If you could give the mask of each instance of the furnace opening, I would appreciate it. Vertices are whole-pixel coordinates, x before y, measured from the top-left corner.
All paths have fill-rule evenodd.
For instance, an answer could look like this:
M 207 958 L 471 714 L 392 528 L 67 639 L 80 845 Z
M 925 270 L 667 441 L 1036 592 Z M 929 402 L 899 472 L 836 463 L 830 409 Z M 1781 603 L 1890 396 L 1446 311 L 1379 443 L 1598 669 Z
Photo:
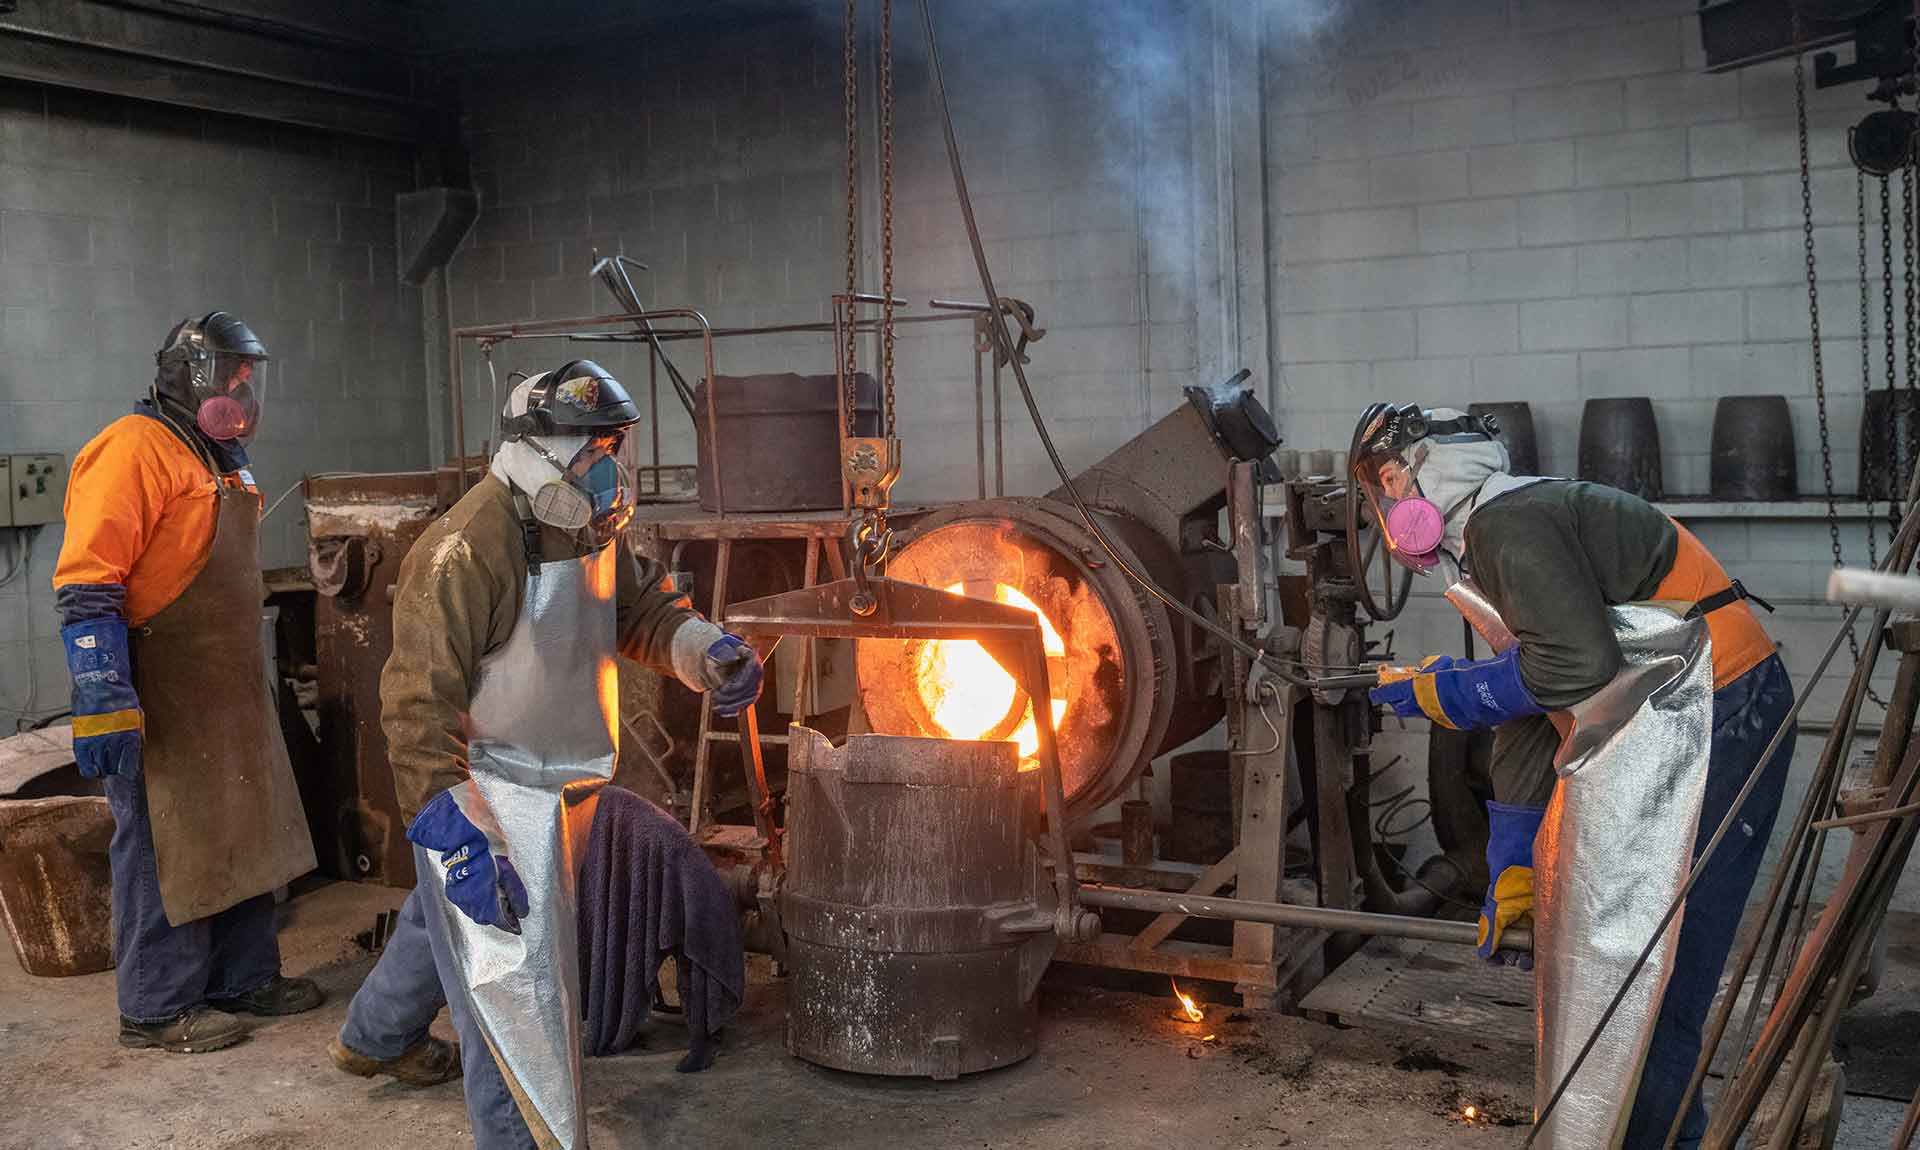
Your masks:
M 929 731 L 948 738 L 991 741 L 1010 740 L 1016 743 L 1023 770 L 1036 767 L 1039 737 L 1032 703 L 1021 694 L 1013 677 L 977 642 L 970 640 L 943 640 L 920 644 L 913 661 L 915 686 Z M 1040 607 L 1018 589 L 1002 582 L 960 581 L 942 588 L 949 593 L 1018 607 L 1037 615 L 1042 633 L 1043 649 L 1054 671 L 1067 652 L 1058 630 Z M 1051 717 L 1057 730 L 1068 710 L 1065 681 L 1056 675 L 1052 677 Z

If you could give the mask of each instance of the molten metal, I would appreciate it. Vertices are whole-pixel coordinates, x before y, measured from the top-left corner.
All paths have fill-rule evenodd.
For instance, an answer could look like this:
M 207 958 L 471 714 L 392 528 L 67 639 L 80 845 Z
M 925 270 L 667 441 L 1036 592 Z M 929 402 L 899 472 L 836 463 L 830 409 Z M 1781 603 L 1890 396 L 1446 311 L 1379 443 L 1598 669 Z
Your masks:
M 923 644 L 915 661 L 916 687 L 938 732 L 946 737 L 969 740 L 995 739 L 995 730 L 1003 726 L 1019 695 L 1015 681 L 976 641 L 948 640 Z M 943 588 L 949 593 L 994 601 L 1028 610 L 1039 617 L 1045 654 L 1052 660 L 1065 656 L 1065 644 L 1048 616 L 1026 594 L 1004 583 L 994 583 L 989 589 L 960 582 Z M 1030 700 L 1011 734 L 998 736 L 1016 742 L 1024 770 L 1034 768 L 1038 746 L 1038 732 Z M 1057 729 L 1069 705 L 1065 698 L 1051 699 L 1052 720 Z

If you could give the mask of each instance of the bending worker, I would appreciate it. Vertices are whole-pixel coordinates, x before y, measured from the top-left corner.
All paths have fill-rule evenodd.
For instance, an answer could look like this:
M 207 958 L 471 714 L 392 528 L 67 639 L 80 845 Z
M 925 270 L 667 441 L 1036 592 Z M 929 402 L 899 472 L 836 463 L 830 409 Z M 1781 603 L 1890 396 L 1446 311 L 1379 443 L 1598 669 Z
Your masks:
M 1397 561 L 1419 573 L 1441 575 L 1454 602 L 1467 578 L 1518 643 L 1477 663 L 1439 657 L 1371 692 L 1396 713 L 1459 729 L 1494 727 L 1487 857 L 1491 882 L 1481 915 L 1481 953 L 1492 958 L 1502 932 L 1533 907 L 1536 839 L 1560 779 L 1555 768 L 1564 728 L 1605 721 L 1599 701 L 1623 698 L 1617 685 L 1632 677 L 1622 643 L 1639 643 L 1628 624 L 1632 605 L 1658 604 L 1670 621 L 1703 618 L 1711 666 L 1699 672 L 1697 731 L 1634 725 L 1654 702 L 1633 702 L 1619 738 L 1590 753 L 1612 759 L 1599 771 L 1591 758 L 1571 777 L 1590 789 L 1612 773 L 1654 793 L 1692 774 L 1698 814 L 1675 819 L 1671 892 L 1605 891 L 1609 873 L 1639 880 L 1629 839 L 1660 817 L 1657 803 L 1613 824 L 1615 858 L 1563 857 L 1552 865 L 1580 876 L 1568 898 L 1610 899 L 1606 914 L 1651 898 L 1654 923 L 1751 773 L 1764 773 L 1686 904 L 1629 1114 L 1623 1111 L 1631 1079 L 1615 1098 L 1625 1120 L 1624 1145 L 1657 1147 L 1665 1140 L 1702 1044 L 1701 1030 L 1778 810 L 1793 744 L 1792 731 L 1769 763 L 1758 761 L 1792 705 L 1792 684 L 1744 593 L 1693 535 L 1648 503 L 1628 493 L 1594 483 L 1514 476 L 1491 422 L 1450 410 L 1376 404 L 1363 415 L 1351 451 L 1353 476 Z M 1538 840 L 1542 851 L 1593 842 L 1592 818 L 1579 828 L 1556 820 Z M 1679 1147 L 1695 1146 L 1705 1130 L 1705 1109 L 1696 1095 L 1680 1128 Z M 1648 939 L 1645 930 L 1611 948 L 1632 957 Z
M 457 1033 L 469 1114 L 479 1148 L 584 1145 L 575 877 L 600 789 L 614 772 L 618 722 L 617 652 L 712 694 L 716 715 L 736 715 L 758 696 L 763 671 L 751 648 L 698 615 L 618 540 L 631 511 L 631 487 L 614 455 L 639 413 L 623 387 L 599 366 L 582 359 L 517 384 L 503 412 L 502 439 L 488 474 L 420 538 L 403 562 L 393 607 L 393 652 L 382 675 L 383 729 L 419 878 L 377 966 L 353 1001 L 333 1058 L 349 1072 L 429 1082 L 451 1060 L 424 1037 L 444 995 Z
M 109 851 L 121 1045 L 192 1054 L 232 1046 L 248 1033 L 233 1014 L 284 1015 L 314 1009 L 323 997 L 312 981 L 281 976 L 272 891 L 315 867 L 315 856 L 279 724 L 260 627 L 264 591 L 256 550 L 261 501 L 248 469 L 247 447 L 258 427 L 268 356 L 264 345 L 237 317 L 218 311 L 174 326 L 157 354 L 158 372 L 149 396 L 84 446 L 75 458 L 65 502 L 66 534 L 53 581 L 71 677 L 75 759 L 83 776 L 102 778 L 116 825 Z

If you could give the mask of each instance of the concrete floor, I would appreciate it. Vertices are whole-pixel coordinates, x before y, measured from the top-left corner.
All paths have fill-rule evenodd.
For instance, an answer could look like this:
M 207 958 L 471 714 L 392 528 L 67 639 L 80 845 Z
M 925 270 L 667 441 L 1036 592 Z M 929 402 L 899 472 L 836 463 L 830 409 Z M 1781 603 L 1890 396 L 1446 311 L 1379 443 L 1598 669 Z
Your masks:
M 1245 1015 L 1214 1005 L 1205 1024 L 1175 1022 L 1167 998 L 1070 986 L 1044 989 L 1040 1052 L 1019 1066 L 949 1084 L 871 1079 L 818 1069 L 789 1057 L 782 1047 L 783 991 L 758 959 L 748 1002 L 713 1070 L 696 1076 L 674 1073 L 680 1035 L 663 1031 L 644 1051 L 586 1063 L 594 1147 L 1118 1147 L 1354 1146 L 1359 1147 L 1518 1146 L 1524 1126 L 1466 1125 L 1456 1115 L 1467 1101 L 1499 1120 L 1516 1121 L 1528 1113 L 1529 1052 L 1516 1048 L 1328 1027 L 1277 1015 Z M 466 1145 L 466 1118 L 458 1083 L 419 1092 L 353 1078 L 334 1070 L 324 1049 L 372 960 L 352 940 L 399 892 L 337 883 L 305 893 L 281 909 L 285 970 L 318 978 L 331 999 L 313 1014 L 260 1024 L 248 1043 L 201 1057 L 119 1049 L 111 973 L 59 980 L 29 978 L 8 956 L 0 961 L 0 1147 L 207 1150 L 445 1148 Z
M 586 1063 L 591 1132 L 595 1147 L 938 1147 L 1029 1148 L 1096 1147 L 1515 1147 L 1524 1139 L 1530 1106 L 1531 1052 L 1515 1045 L 1434 1033 L 1334 1027 L 1211 1004 L 1203 1025 L 1174 1021 L 1168 999 L 1051 981 L 1043 991 L 1040 1052 L 1019 1066 L 950 1084 L 872 1079 L 821 1070 L 788 1057 L 782 1046 L 783 989 L 763 960 L 754 960 L 749 1001 L 711 1072 L 676 1075 L 679 1035 L 664 1030 L 640 1052 Z M 286 971 L 316 977 L 331 998 L 314 1014 L 260 1024 L 249 1041 L 225 1052 L 189 1058 L 117 1047 L 111 973 L 66 980 L 31 979 L 10 959 L 0 964 L 0 1147 L 203 1150 L 442 1149 L 467 1145 L 465 1112 L 457 1082 L 422 1092 L 345 1076 L 331 1067 L 324 1048 L 372 960 L 353 940 L 399 893 L 375 887 L 330 883 L 301 895 L 281 909 Z M 1892 1101 L 1850 1099 L 1843 1145 L 1883 1147 L 1902 1107 Z M 1914 998 L 1896 991 L 1886 1005 L 1910 1025 Z M 1478 1106 L 1483 1122 L 1461 1121 L 1466 1104 Z

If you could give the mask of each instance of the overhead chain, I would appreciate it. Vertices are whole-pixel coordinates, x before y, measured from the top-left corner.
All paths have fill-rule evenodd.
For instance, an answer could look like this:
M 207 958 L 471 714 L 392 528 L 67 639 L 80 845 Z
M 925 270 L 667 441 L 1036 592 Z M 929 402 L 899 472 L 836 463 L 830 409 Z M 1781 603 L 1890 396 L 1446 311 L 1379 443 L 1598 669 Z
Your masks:
M 1867 208 L 1864 171 L 1856 167 L 1857 278 L 1859 301 L 1859 344 L 1861 368 L 1861 388 L 1863 397 L 1872 392 L 1871 292 L 1868 271 Z M 1871 507 L 1876 494 L 1870 486 L 1861 493 L 1869 506 L 1867 540 L 1869 567 L 1877 566 L 1877 537 L 1871 516 Z M 1842 553 L 1837 516 L 1829 515 L 1829 526 L 1835 566 L 1842 566 Z M 1827 478 L 1827 488 L 1831 494 L 1831 457 L 1823 434 L 1822 459 Z M 1866 459 L 1866 474 L 1871 475 L 1875 472 L 1875 458 Z M 1878 440 L 1868 436 L 1866 444 L 1877 452 Z
M 884 436 L 891 438 L 896 435 L 893 239 L 893 186 L 894 108 L 892 69 L 891 0 L 881 0 L 881 33 L 879 70 L 880 102 L 881 189 L 882 327 L 882 379 L 884 402 Z
M 1880 243 L 1882 282 L 1881 292 L 1885 374 L 1891 416 L 1896 421 L 1887 431 L 1887 452 L 1890 537 L 1897 532 L 1901 511 L 1899 484 L 1900 439 L 1898 435 L 1898 375 L 1896 365 L 1896 329 L 1894 323 L 1894 298 L 1896 289 L 1892 252 L 1893 219 L 1890 193 L 1891 179 L 1880 177 Z M 1869 532 L 1875 528 L 1869 523 Z
M 857 291 L 858 249 L 857 221 L 858 155 L 856 0 L 846 0 L 843 63 L 843 107 L 845 131 L 845 294 L 850 297 Z M 843 387 L 844 391 L 845 434 L 851 436 L 857 433 L 857 341 L 854 321 L 857 317 L 857 305 L 849 298 L 844 303 Z
M 1795 52 L 1794 64 L 1800 192 L 1802 211 L 1804 260 L 1809 308 L 1810 341 L 1824 491 L 1831 547 L 1835 568 L 1844 565 L 1835 489 L 1820 317 L 1811 178 L 1804 52 Z M 1862 303 L 1863 372 L 1868 372 L 1866 346 L 1865 218 L 1864 188 L 1858 190 Z M 1857 636 L 1849 629 L 1847 638 L 1856 666 L 1860 658 Z M 1798 4 L 1792 6 L 1796 45 L 1801 41 Z
M 1904 459 L 1909 473 L 1920 461 L 1920 347 L 1916 347 L 1915 245 L 1914 220 L 1915 169 L 1911 140 L 1902 169 L 1902 215 L 1904 272 L 1906 397 L 1908 401 L 1904 417 L 1905 437 Z M 1894 467 L 1893 494 L 1897 497 L 1904 493 L 1904 484 L 1899 479 L 1901 468 Z M 1890 519 L 1890 542 L 1898 530 L 1898 515 Z

